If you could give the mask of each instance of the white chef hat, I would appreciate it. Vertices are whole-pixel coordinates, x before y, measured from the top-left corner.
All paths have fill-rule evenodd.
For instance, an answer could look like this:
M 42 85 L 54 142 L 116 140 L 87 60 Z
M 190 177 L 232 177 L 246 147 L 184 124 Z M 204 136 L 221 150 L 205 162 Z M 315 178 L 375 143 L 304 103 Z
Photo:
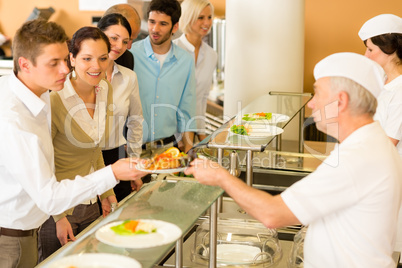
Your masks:
M 398 16 L 391 14 L 382 14 L 372 18 L 364 23 L 360 30 L 358 34 L 360 38 L 364 41 L 375 36 L 391 33 L 398 33 L 402 34 L 402 19 Z
M 316 80 L 325 77 L 344 77 L 352 80 L 359 84 L 372 93 L 376 98 L 383 89 L 385 78 L 385 73 L 383 69 L 379 64 L 364 56 L 356 53 L 346 52 L 342 52 L 340 53 L 336 53 L 329 56 L 317 63 L 314 69 L 314 76 Z

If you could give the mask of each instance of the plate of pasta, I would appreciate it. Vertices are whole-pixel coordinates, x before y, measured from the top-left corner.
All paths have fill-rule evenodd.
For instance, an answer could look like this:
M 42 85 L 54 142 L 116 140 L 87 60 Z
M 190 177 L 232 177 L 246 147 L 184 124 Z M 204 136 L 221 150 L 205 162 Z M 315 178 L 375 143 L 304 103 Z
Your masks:
M 182 152 L 176 147 L 171 147 L 162 153 L 156 155 L 151 158 L 147 159 L 142 159 L 136 166 L 137 170 L 146 172 L 151 173 L 173 173 L 180 172 L 184 171 L 187 167 L 189 162 L 189 159 L 186 154 Z

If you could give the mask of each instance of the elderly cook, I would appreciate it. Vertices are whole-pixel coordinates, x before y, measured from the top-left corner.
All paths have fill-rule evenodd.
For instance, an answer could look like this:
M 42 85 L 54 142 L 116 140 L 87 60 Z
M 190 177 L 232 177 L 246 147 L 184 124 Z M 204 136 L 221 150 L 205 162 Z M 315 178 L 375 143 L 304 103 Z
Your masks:
M 316 81 L 314 85 L 315 95 L 308 105 L 313 111 L 313 116 L 318 129 L 338 139 L 339 143 L 324 162 L 314 172 L 291 186 L 281 194 L 274 196 L 248 186 L 242 181 L 232 176 L 215 162 L 196 159 L 186 171 L 187 174 L 192 174 L 203 184 L 220 186 L 247 212 L 270 228 L 296 224 L 309 225 L 304 244 L 304 267 L 371 267 L 375 268 L 396 267 L 392 257 L 394 237 L 396 232 L 396 222 L 401 200 L 401 189 L 402 163 L 397 151 L 384 132 L 378 122 L 373 121 L 376 105 L 376 96 L 382 91 L 384 80 L 384 70 L 375 62 L 361 55 L 353 53 L 339 53 L 328 56 L 315 66 L 314 74 Z

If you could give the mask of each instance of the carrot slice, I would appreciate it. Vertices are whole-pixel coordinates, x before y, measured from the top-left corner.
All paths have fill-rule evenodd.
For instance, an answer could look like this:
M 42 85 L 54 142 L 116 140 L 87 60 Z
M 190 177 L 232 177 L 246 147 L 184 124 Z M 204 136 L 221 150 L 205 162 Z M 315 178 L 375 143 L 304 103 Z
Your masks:
M 128 230 L 129 230 L 134 233 L 136 230 L 137 224 L 138 226 L 138 221 L 132 220 L 130 221 L 126 223 L 125 222 L 124 228 Z

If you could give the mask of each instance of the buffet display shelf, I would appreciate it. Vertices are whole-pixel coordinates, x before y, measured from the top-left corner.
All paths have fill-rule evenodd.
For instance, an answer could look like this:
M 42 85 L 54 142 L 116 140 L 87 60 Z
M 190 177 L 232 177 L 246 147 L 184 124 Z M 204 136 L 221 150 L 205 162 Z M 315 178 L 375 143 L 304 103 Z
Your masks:
M 36 267 L 51 267 L 52 263 L 71 255 L 89 253 L 104 253 L 117 254 L 130 257 L 140 262 L 143 268 L 152 267 L 160 262 L 162 258 L 176 246 L 176 252 L 181 252 L 180 246 L 182 242 L 181 238 L 174 242 L 158 246 L 146 248 L 129 248 L 113 246 L 100 242 L 95 235 L 96 231 L 108 223 L 129 219 L 148 219 L 159 220 L 172 223 L 179 227 L 184 236 L 191 229 L 199 218 L 223 193 L 221 188 L 202 185 L 193 180 L 182 180 L 176 181 L 164 180 L 162 181 L 153 181 L 143 186 L 139 192 L 133 195 L 113 212 L 106 217 L 86 230 L 75 242 L 70 242 Z M 177 267 L 181 267 L 179 257 Z

